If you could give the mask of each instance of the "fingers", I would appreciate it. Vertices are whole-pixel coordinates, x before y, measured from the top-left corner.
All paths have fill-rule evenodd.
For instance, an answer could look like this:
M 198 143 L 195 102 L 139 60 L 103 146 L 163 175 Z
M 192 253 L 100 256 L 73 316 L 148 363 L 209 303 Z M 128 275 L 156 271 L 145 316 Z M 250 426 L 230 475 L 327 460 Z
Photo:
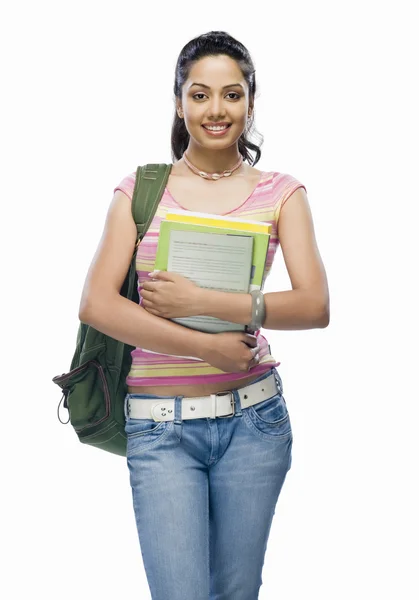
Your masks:
M 243 334 L 245 335 L 245 339 L 244 340 L 246 344 L 254 347 L 257 343 L 257 338 L 255 335 L 249 334 Z
M 249 370 L 255 366 L 259 364 L 259 354 L 258 354 L 249 362 L 248 369 Z
M 261 347 L 258 345 L 250 349 L 250 351 L 254 359 L 257 356 L 260 351 Z
M 260 350 L 260 346 L 258 345 L 250 349 L 250 351 L 252 355 L 252 359 L 249 362 L 248 366 L 248 370 L 249 370 L 258 364 L 259 364 L 260 356 L 259 354 Z

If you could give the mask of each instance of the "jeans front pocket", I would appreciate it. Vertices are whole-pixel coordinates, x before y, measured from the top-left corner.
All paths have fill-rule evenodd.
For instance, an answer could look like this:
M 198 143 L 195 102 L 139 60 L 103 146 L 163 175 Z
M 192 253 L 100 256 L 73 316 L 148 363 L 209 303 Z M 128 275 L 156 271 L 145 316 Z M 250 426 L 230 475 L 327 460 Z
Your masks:
M 283 440 L 292 437 L 292 432 L 290 418 L 284 396 L 279 392 L 274 396 L 262 401 L 243 410 L 244 418 L 249 429 L 257 436 L 269 440 Z
M 127 417 L 125 425 L 125 431 L 128 437 L 134 437 L 150 435 L 154 437 L 157 433 L 157 435 L 161 434 L 168 422 L 166 421 L 154 421 L 154 419 L 138 419 Z
M 173 427 L 173 421 L 159 421 L 157 422 L 152 419 L 138 419 L 127 417 L 125 424 L 125 432 L 127 436 L 127 455 L 131 455 L 143 450 L 151 448 L 164 438 L 166 433 Z

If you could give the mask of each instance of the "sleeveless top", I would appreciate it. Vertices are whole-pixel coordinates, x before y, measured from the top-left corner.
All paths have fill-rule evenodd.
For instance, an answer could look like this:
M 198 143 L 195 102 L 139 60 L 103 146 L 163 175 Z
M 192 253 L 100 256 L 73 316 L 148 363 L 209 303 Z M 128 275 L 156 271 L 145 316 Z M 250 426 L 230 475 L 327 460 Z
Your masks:
M 246 372 L 225 372 L 201 360 L 195 360 L 191 357 L 179 357 L 167 354 L 146 352 L 139 347 L 132 351 L 132 365 L 126 380 L 127 385 L 133 386 L 150 385 L 189 385 L 237 381 L 253 374 L 261 374 L 281 364 L 271 355 L 271 350 L 267 339 L 258 331 L 254 333 L 261 348 L 259 364 Z M 270 271 L 279 242 L 278 235 L 278 219 L 281 208 L 295 190 L 301 187 L 306 190 L 305 186 L 291 175 L 277 172 L 262 172 L 257 186 L 246 200 L 237 208 L 221 214 L 253 220 L 271 222 L 272 227 L 264 276 L 264 282 Z M 149 280 L 148 273 L 153 271 L 160 225 L 168 209 L 186 209 L 174 199 L 166 187 L 156 212 L 148 230 L 138 247 L 136 262 L 136 267 L 138 278 L 138 291 L 141 305 L 141 288 L 144 281 Z M 132 200 L 136 174 L 135 170 L 125 177 L 113 191 L 120 190 Z

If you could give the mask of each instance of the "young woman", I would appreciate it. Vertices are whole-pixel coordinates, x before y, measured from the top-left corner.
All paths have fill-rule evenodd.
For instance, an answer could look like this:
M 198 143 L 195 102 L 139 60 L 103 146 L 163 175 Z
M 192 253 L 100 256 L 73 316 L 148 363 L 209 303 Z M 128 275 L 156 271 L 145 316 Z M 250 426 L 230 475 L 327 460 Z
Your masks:
M 267 339 L 259 333 L 262 323 L 266 330 L 324 328 L 329 322 L 328 282 L 317 246 L 305 187 L 291 175 L 254 169 L 262 151 L 247 138 L 253 119 L 256 87 L 254 67 L 246 47 L 224 32 L 211 32 L 192 40 L 183 48 L 177 62 L 174 88 L 176 105 L 172 134 L 173 166 L 156 215 L 138 249 L 137 264 L 141 306 L 119 296 L 135 245 L 137 235 L 130 208 L 136 172 L 129 174 L 115 189 L 101 242 L 88 273 L 80 306 L 80 319 L 111 336 L 134 346 L 132 367 L 127 379 L 128 393 L 125 402 L 128 463 L 136 521 L 144 565 L 153 600 L 254 600 L 258 597 L 266 547 L 276 503 L 291 463 L 292 431 L 277 360 L 272 356 Z M 169 208 L 178 208 L 269 222 L 273 225 L 264 277 L 269 273 L 277 247 L 281 246 L 293 290 L 263 294 L 236 294 L 204 289 L 176 273 L 149 274 L 153 268 L 160 224 Z M 239 332 L 209 334 L 183 327 L 169 319 L 198 314 L 209 315 L 256 328 L 255 336 Z M 253 160 L 249 150 L 257 152 Z

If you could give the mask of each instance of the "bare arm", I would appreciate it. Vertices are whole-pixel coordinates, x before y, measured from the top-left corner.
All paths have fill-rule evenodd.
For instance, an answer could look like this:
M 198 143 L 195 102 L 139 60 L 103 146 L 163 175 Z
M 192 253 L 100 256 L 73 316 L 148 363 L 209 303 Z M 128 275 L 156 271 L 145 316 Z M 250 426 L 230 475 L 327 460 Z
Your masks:
M 329 323 L 329 293 L 326 273 L 317 246 L 311 212 L 306 193 L 303 188 L 298 188 L 290 197 L 281 209 L 278 224 L 278 234 L 285 262 L 293 290 L 265 293 L 266 315 L 264 329 L 285 330 L 296 330 L 326 327 Z M 199 313 L 247 325 L 251 319 L 251 294 L 238 294 L 202 289 L 199 293 Z
M 132 218 L 130 201 L 124 193 L 116 191 L 108 212 L 103 234 L 87 275 L 82 294 L 79 311 L 79 319 L 113 338 L 136 347 L 141 347 L 157 352 L 198 357 L 203 358 L 209 342 L 210 334 L 192 330 L 167 320 L 148 313 L 144 308 L 120 295 L 120 290 L 129 268 L 136 242 L 136 226 Z
M 317 244 L 312 215 L 306 192 L 303 188 L 298 188 L 288 199 L 281 209 L 278 220 L 278 235 L 285 263 L 293 290 L 266 294 L 266 312 L 267 316 L 265 326 L 272 329 L 300 329 L 323 328 L 327 327 L 330 320 L 329 293 L 327 276 Z

